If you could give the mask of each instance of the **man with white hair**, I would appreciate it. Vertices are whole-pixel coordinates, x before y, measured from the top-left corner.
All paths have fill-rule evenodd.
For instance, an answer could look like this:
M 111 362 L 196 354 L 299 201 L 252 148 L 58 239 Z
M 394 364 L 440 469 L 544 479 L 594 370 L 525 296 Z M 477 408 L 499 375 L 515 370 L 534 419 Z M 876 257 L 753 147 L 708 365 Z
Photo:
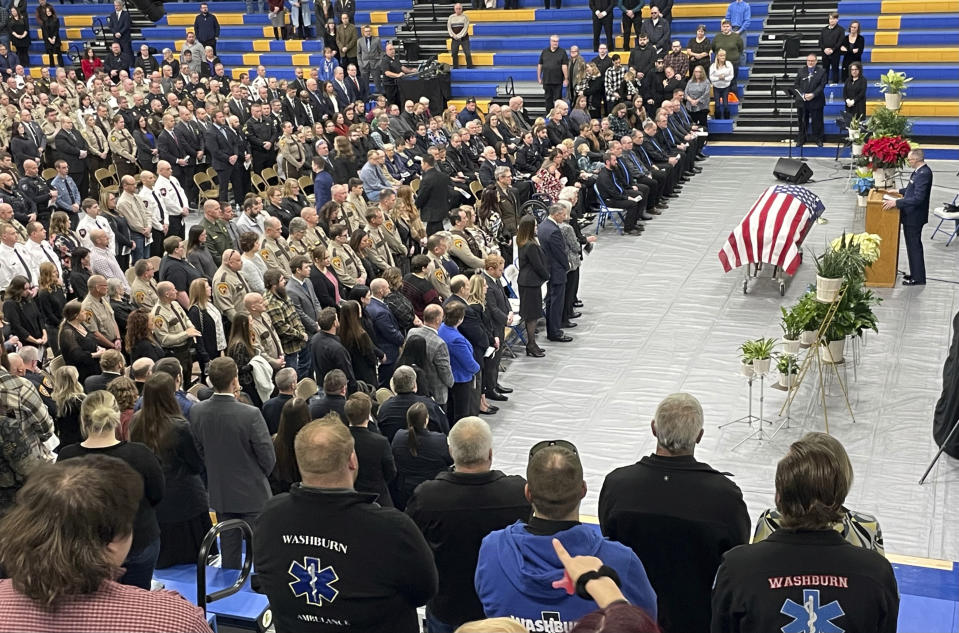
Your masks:
M 91 232 L 90 267 L 94 275 L 101 275 L 108 279 L 115 278 L 120 279 L 125 292 L 129 292 L 130 288 L 123 271 L 118 262 L 114 252 L 110 247 L 108 234 L 104 230 L 96 229 Z
M 529 517 L 532 508 L 524 494 L 526 482 L 522 476 L 508 475 L 491 468 L 493 456 L 491 431 L 487 423 L 478 417 L 471 416 L 460 419 L 450 431 L 448 441 L 455 467 L 418 486 L 406 507 L 407 513 L 417 525 L 432 548 L 440 580 L 440 591 L 427 603 L 428 630 L 451 630 L 468 621 L 479 620 L 485 617 L 474 587 L 474 578 L 478 553 L 483 538 L 490 533 Z
M 168 235 L 174 235 L 182 238 L 185 237 L 184 226 L 185 219 L 191 209 L 189 199 L 178 178 L 174 175 L 172 165 L 168 161 L 160 160 L 157 164 L 157 178 L 153 187 L 153 192 L 165 212 L 169 225 Z
M 657 407 L 650 429 L 657 441 L 655 453 L 645 457 L 635 464 L 616 469 L 606 477 L 599 497 L 599 520 L 604 535 L 630 547 L 640 556 L 659 597 L 660 623 L 676 631 L 709 631 L 710 593 L 713 579 L 725 551 L 749 541 L 750 521 L 740 488 L 723 473 L 694 458 L 694 449 L 703 437 L 703 410 L 697 399 L 688 393 L 675 393 L 666 397 Z M 689 551 L 698 553 L 676 558 L 674 550 L 659 547 L 659 535 L 683 533 L 689 541 Z M 656 547 L 667 553 L 668 559 L 655 554 Z
M 131 264 L 147 256 L 146 246 L 152 241 L 152 214 L 145 203 L 137 194 L 137 186 L 135 178 L 131 175 L 123 175 L 120 182 L 122 191 L 117 201 L 116 212 L 127 220 L 134 245 L 131 255 Z

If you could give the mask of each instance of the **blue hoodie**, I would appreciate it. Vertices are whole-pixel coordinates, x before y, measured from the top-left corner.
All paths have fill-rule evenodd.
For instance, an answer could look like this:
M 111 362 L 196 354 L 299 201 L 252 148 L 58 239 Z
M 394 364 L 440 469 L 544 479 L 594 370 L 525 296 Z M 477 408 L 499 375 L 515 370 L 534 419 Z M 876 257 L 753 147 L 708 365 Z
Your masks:
M 562 579 L 564 571 L 552 545 L 552 538 L 558 538 L 570 554 L 596 556 L 620 575 L 622 592 L 630 603 L 644 609 L 655 621 L 657 614 L 656 596 L 641 562 L 633 551 L 620 543 L 607 540 L 591 526 L 578 525 L 550 536 L 535 535 L 527 531 L 523 522 L 518 522 L 506 528 L 491 533 L 482 540 L 475 577 L 475 587 L 487 617 L 511 617 L 520 621 L 530 631 L 557 633 L 572 630 L 575 621 L 598 608 L 595 603 L 566 593 L 565 589 L 553 589 L 552 582 Z

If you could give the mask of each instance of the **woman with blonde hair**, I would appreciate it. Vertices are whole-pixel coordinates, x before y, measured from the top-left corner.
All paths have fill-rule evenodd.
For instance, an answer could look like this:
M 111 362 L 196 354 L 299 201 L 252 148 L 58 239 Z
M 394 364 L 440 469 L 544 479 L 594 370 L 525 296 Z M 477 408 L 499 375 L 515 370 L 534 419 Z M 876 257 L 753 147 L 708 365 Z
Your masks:
M 187 314 L 194 326 L 201 334 L 201 339 L 197 342 L 202 345 L 206 353 L 204 357 L 201 353 L 200 372 L 200 382 L 205 384 L 207 366 L 209 361 L 220 356 L 227 346 L 227 340 L 221 313 L 215 306 L 212 300 L 212 289 L 208 281 L 204 278 L 197 278 L 190 283 L 188 296 L 190 304 Z
M 115 398 L 121 414 L 120 425 L 117 427 L 116 434 L 118 440 L 130 440 L 130 425 L 134 412 L 134 408 L 140 395 L 137 385 L 132 379 L 126 376 L 120 376 L 110 381 L 107 385 L 107 389 Z
M 51 397 L 55 404 L 54 427 L 55 432 L 60 442 L 57 452 L 64 446 L 81 442 L 83 437 L 80 427 L 80 409 L 85 396 L 83 389 L 78 379 L 79 375 L 76 368 L 70 365 L 66 365 L 56 369 L 52 376 L 53 389 Z
M 426 244 L 427 238 L 426 228 L 421 219 L 419 211 L 414 202 L 414 193 L 410 185 L 402 185 L 396 189 L 396 199 L 393 210 L 393 217 L 401 236 L 408 249 L 407 255 L 411 257 L 416 254 L 421 253 Z
M 723 49 L 718 49 L 715 60 L 709 67 L 709 80 L 712 86 L 715 103 L 713 115 L 713 119 L 730 119 L 728 101 L 728 95 L 730 91 L 730 87 L 734 79 L 734 67 L 726 58 L 727 52 Z
M 474 358 L 481 367 L 480 372 L 475 376 L 474 399 L 474 410 L 478 410 L 482 414 L 491 413 L 491 408 L 487 401 L 487 395 L 497 400 L 506 400 L 505 396 L 501 396 L 493 390 L 487 389 L 487 368 L 490 362 L 494 360 L 495 355 L 485 356 L 488 347 L 499 348 L 500 340 L 493 330 L 489 315 L 486 311 L 486 302 L 487 282 L 482 274 L 474 274 L 469 281 L 467 299 L 467 311 L 473 318 L 469 319 L 473 324 L 471 329 L 481 330 L 485 337 L 486 345 L 479 349 L 474 348 Z
M 164 478 L 159 462 L 150 449 L 142 444 L 122 441 L 116 438 L 116 430 L 120 423 L 120 413 L 117 401 L 109 391 L 101 390 L 89 394 L 83 401 L 80 414 L 81 428 L 85 439 L 80 443 L 62 447 L 57 462 L 75 458 L 81 458 L 91 455 L 103 455 L 120 459 L 128 463 L 143 478 L 144 490 L 134 522 L 132 545 L 124 563 L 125 573 L 118 579 L 118 583 L 136 586 L 146 590 L 150 590 L 153 571 L 160 547 L 160 533 L 154 508 L 162 500 L 164 492 Z
M 297 179 L 293 178 L 288 178 L 283 184 L 282 192 L 283 196 L 281 203 L 282 208 L 289 214 L 291 219 L 296 217 L 300 217 L 300 213 L 304 207 L 312 206 L 304 195 Z M 284 225 L 288 228 L 288 222 Z
M 37 287 L 36 304 L 40 311 L 42 323 L 47 335 L 47 340 L 52 350 L 54 355 L 59 355 L 59 347 L 56 334 L 59 326 L 63 309 L 67 302 L 66 291 L 61 278 L 56 267 L 52 262 L 47 261 L 40 264 Z

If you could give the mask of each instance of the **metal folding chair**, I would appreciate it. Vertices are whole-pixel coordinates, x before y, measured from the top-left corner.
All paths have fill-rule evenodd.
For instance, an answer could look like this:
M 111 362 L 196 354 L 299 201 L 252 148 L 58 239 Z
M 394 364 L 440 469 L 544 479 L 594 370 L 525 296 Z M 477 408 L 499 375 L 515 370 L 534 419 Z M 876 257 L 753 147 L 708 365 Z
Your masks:
M 954 222 L 954 229 L 946 243 L 947 248 L 953 239 L 959 234 L 959 212 L 946 211 L 944 206 L 934 209 L 933 214 L 941 220 L 929 238 L 934 239 L 935 235 L 939 232 L 947 233 L 948 231 L 941 229 L 942 223 L 948 220 Z M 955 206 L 959 197 L 958 193 L 953 200 L 952 205 Z
M 599 210 L 596 217 L 596 229 L 595 233 L 598 234 L 601 228 L 604 227 L 607 220 L 611 221 L 621 235 L 623 231 L 624 215 L 623 217 L 624 210 L 616 208 L 610 207 L 606 204 L 599 192 L 597 185 L 593 183 L 593 189 L 598 201 L 599 206 Z

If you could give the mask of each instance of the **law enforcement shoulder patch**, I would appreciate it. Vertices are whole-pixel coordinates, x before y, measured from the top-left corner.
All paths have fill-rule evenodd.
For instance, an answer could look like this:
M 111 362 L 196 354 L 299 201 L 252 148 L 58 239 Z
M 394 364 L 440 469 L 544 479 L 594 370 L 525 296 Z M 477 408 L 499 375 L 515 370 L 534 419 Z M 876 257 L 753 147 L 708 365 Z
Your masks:
M 163 317 L 157 315 L 154 319 L 154 323 L 155 327 L 160 328 L 164 327 L 164 322 Z
M 142 291 L 136 291 L 134 294 L 134 298 L 137 303 L 142 303 L 145 297 L 145 293 Z
M 219 294 L 226 297 L 229 293 L 229 286 L 226 282 L 221 282 L 216 285 L 216 289 Z
M 331 265 L 335 268 L 333 269 L 342 270 L 343 266 L 341 257 L 333 257 L 331 260 Z
M 89 310 L 83 310 L 82 314 L 83 316 L 83 320 L 86 321 L 93 319 L 93 312 Z
M 438 268 L 433 272 L 435 276 L 438 281 L 445 282 L 445 277 L 446 277 L 444 269 Z
M 453 242 L 454 247 L 459 248 L 463 248 L 464 246 L 464 242 L 462 238 L 455 238 L 454 237 Z
M 268 249 L 264 248 L 260 252 L 261 257 L 265 260 L 263 261 L 269 262 L 273 259 L 273 255 L 272 254 Z
M 80 237 L 85 237 L 87 232 L 88 231 L 84 228 L 82 228 L 78 230 L 78 233 Z
M 392 220 L 387 220 L 385 224 L 385 227 L 388 231 L 392 232 L 394 229 L 394 224 Z
M 166 196 L 167 194 L 167 189 L 164 187 L 160 189 L 160 195 L 162 196 Z

